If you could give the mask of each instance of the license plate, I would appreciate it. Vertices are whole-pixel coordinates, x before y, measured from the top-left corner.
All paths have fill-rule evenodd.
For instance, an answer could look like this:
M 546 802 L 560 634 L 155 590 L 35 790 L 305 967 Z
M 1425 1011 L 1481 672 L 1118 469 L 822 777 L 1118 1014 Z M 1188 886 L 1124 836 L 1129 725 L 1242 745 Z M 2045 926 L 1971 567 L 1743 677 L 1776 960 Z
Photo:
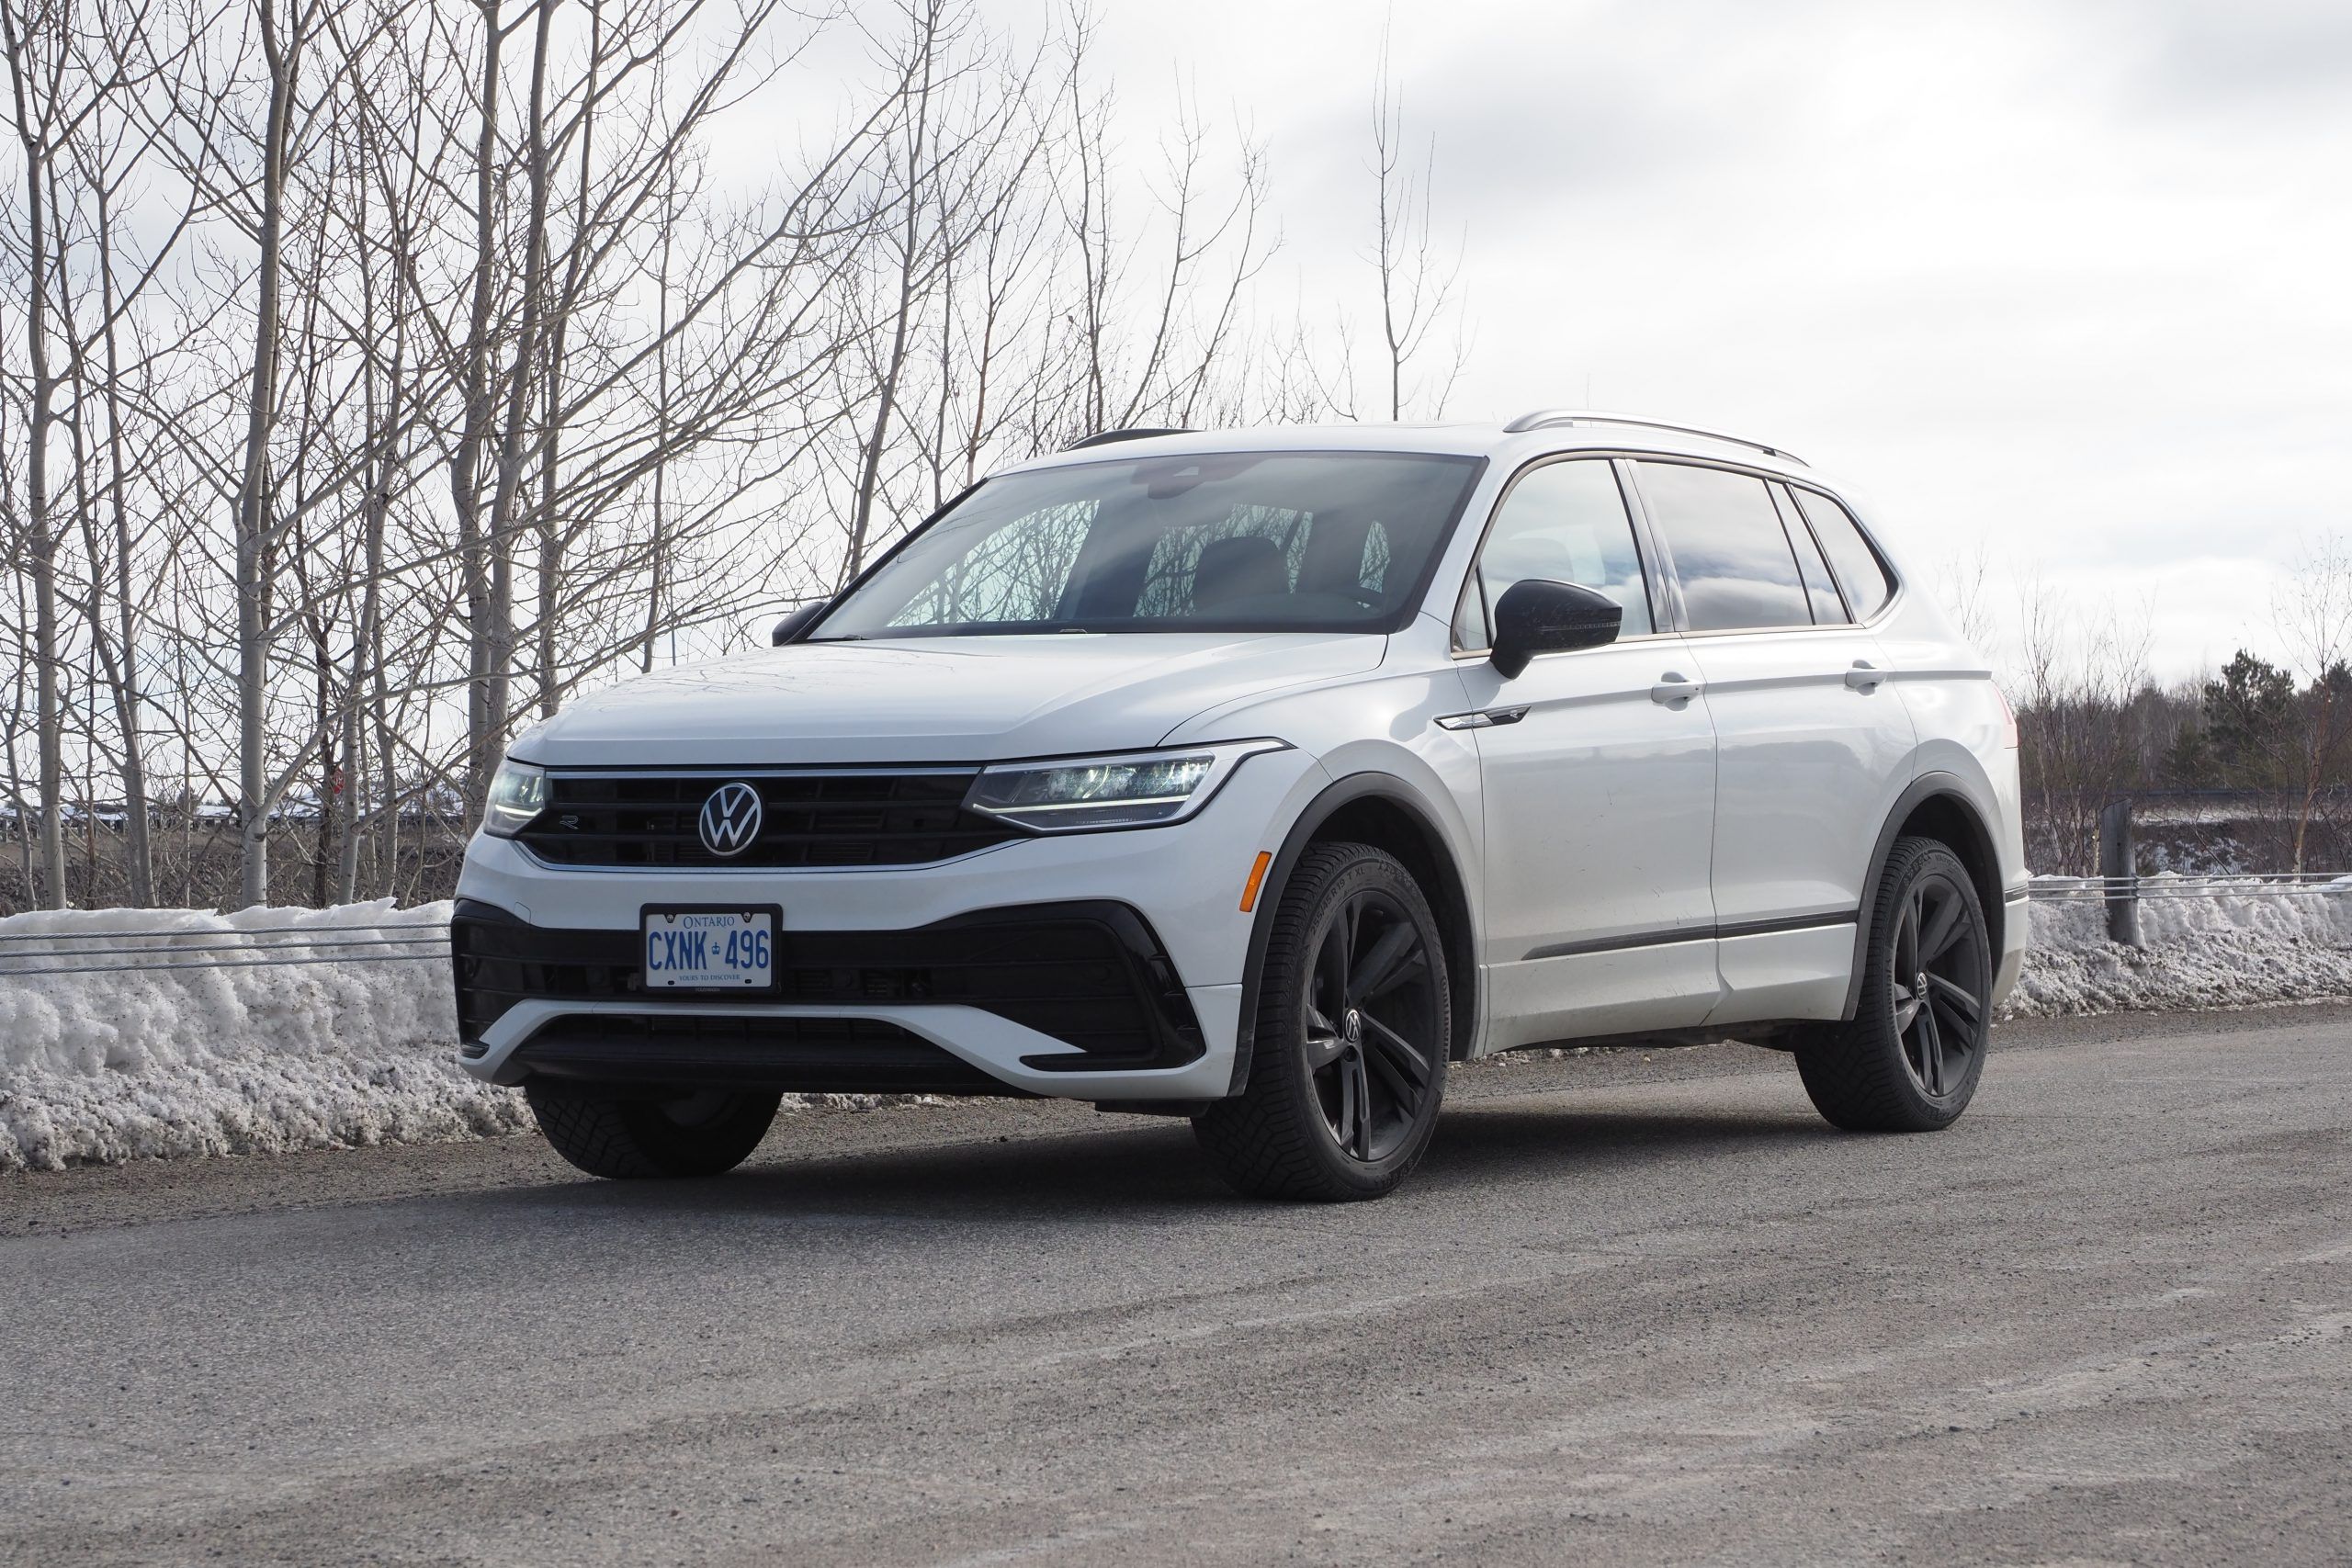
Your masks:
M 777 910 L 771 908 L 648 908 L 641 911 L 643 984 L 647 989 L 761 989 L 774 987 Z

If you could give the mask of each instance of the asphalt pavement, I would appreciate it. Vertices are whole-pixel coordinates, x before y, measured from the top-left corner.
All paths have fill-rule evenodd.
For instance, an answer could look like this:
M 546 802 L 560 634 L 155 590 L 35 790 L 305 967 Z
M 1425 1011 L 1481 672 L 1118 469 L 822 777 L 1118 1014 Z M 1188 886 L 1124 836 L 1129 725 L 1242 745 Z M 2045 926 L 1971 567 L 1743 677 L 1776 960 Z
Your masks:
M 0 1177 L 0 1561 L 14 1562 L 2352 1562 L 2352 1009 L 2329 1007 L 2015 1025 L 2003 1032 L 1973 1109 L 1943 1134 L 1854 1137 L 1816 1120 L 1786 1058 L 1746 1047 L 1521 1058 L 1461 1070 L 1430 1157 L 1403 1191 L 1376 1205 L 1288 1207 L 1235 1200 L 1206 1177 L 1182 1124 L 1009 1101 L 791 1115 L 742 1172 L 708 1184 L 604 1184 L 575 1177 L 533 1139 Z

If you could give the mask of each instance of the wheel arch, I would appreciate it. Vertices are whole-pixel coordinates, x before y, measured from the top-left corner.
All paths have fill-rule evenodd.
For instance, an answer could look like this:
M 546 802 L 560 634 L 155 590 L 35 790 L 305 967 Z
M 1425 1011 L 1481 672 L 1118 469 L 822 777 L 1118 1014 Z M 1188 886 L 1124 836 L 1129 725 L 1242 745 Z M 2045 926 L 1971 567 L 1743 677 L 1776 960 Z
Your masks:
M 1479 994 L 1476 933 L 1466 886 L 1455 855 L 1430 813 L 1404 783 L 1388 773 L 1363 773 L 1344 776 L 1317 794 L 1298 816 L 1276 852 L 1260 891 L 1245 963 L 1230 1093 L 1238 1093 L 1248 1079 L 1253 1050 L 1260 984 L 1280 894 L 1304 852 L 1314 842 L 1362 841 L 1395 855 L 1419 882 L 1439 920 L 1447 962 L 1449 999 L 1454 1023 L 1448 1055 L 1463 1060 L 1475 1040 Z
M 1885 868 L 1896 842 L 1905 836 L 1927 837 L 1944 843 L 1965 866 L 1986 919 L 1988 938 L 1995 954 L 2003 951 L 2005 911 L 1998 855 L 1984 808 L 1972 797 L 1965 781 L 1958 774 L 1938 771 L 1921 774 L 1904 791 L 1887 815 L 1873 846 L 1856 931 L 1851 973 L 1841 1018 L 1851 1021 L 1858 1007 L 1868 942 L 1871 940 L 1870 918 L 1876 906 Z

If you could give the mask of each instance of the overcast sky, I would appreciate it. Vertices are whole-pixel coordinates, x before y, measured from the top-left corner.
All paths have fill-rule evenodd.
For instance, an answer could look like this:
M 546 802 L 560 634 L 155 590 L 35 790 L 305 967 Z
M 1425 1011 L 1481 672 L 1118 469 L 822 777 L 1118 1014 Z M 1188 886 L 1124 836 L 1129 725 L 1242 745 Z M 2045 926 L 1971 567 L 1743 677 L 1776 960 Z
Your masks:
M 1106 0 L 1103 43 L 1139 141 L 1170 104 L 1180 73 L 1212 117 L 1248 122 L 1268 145 L 1284 239 L 1274 271 L 1309 297 L 1369 288 L 1369 101 L 1384 12 L 1410 132 L 1435 138 L 1439 222 L 1462 239 L 1471 363 L 1448 412 L 1476 417 L 1570 403 L 1687 420 L 1776 441 L 1858 487 L 1906 558 L 1928 568 L 1985 552 L 2006 607 L 2019 575 L 2035 574 L 2082 619 L 2153 605 L 2157 672 L 2171 678 L 2270 643 L 2271 590 L 2302 538 L 2352 525 L 2352 7 L 2348 0 L 1970 0 L 1959 5 L 1823 0 Z M 1001 0 L 1006 21 L 1035 18 L 1035 0 Z

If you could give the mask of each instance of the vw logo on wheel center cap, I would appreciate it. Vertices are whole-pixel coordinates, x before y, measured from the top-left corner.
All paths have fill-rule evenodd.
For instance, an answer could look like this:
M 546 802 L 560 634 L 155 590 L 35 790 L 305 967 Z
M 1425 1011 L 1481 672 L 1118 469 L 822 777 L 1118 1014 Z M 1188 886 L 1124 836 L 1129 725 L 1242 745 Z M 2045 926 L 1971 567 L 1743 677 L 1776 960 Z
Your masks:
M 727 857 L 737 854 L 751 846 L 760 831 L 763 809 L 759 793 L 752 784 L 737 781 L 721 785 L 704 803 L 699 817 L 699 836 L 706 848 L 715 856 Z
M 1359 1010 L 1350 1009 L 1345 1013 L 1342 1023 L 1343 1039 L 1350 1044 L 1360 1043 L 1363 1033 L 1363 1020 Z

